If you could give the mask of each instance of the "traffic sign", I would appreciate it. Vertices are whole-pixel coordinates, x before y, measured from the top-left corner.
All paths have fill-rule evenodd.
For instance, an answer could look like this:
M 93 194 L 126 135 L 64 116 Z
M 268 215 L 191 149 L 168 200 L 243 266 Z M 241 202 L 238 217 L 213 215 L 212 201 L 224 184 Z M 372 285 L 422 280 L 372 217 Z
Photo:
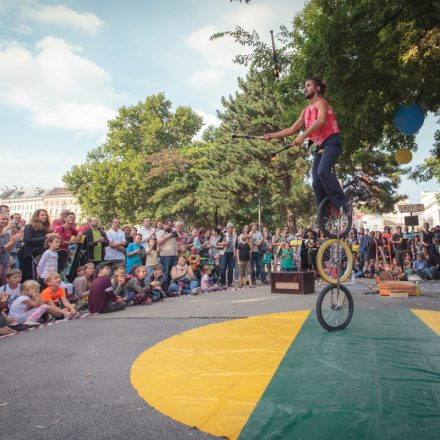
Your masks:
M 420 212 L 424 211 L 424 205 L 422 204 L 403 204 L 401 205 L 397 205 L 398 209 L 400 213 L 405 213 Z

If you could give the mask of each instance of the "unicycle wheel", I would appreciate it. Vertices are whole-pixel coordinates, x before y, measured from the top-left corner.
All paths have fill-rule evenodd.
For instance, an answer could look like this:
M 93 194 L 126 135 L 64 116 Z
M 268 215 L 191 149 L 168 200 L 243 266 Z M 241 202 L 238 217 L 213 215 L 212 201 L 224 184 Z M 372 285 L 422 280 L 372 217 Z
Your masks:
M 344 213 L 340 213 L 334 209 L 327 196 L 319 205 L 317 213 L 317 220 L 319 228 L 327 238 L 332 239 L 338 238 L 338 227 L 339 229 L 339 238 L 343 238 L 347 236 L 352 226 L 352 216 L 348 216 Z
M 338 290 L 338 285 L 328 285 L 319 294 L 316 305 L 316 312 L 319 323 L 326 331 L 335 331 L 345 329 L 352 319 L 354 308 L 354 304 L 352 296 L 349 290 L 344 285 L 340 285 Z

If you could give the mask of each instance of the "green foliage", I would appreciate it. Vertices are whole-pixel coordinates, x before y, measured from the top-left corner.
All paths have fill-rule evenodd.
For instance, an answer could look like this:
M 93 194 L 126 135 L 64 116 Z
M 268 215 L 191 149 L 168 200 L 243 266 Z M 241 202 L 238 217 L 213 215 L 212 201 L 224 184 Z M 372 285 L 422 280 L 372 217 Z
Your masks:
M 164 157 L 172 157 L 180 160 L 179 165 L 188 154 L 188 149 L 192 144 L 192 139 L 202 126 L 202 119 L 188 107 L 178 107 L 175 112 L 171 112 L 171 102 L 165 99 L 163 94 L 149 96 L 145 101 L 130 107 L 121 107 L 116 118 L 110 121 L 108 134 L 105 143 L 88 154 L 86 163 L 74 167 L 63 178 L 67 186 L 76 196 L 85 213 L 96 215 L 104 222 L 110 222 L 112 217 L 118 216 L 124 221 L 139 221 L 147 215 L 165 214 L 164 210 L 175 203 L 177 194 L 187 189 L 185 181 L 178 179 L 180 170 L 177 165 L 163 169 L 161 173 L 154 175 L 154 170 L 160 166 L 163 152 L 169 153 Z M 172 188 L 177 181 L 178 186 L 169 192 L 159 205 L 157 193 L 165 187 Z M 169 213 L 177 212 L 175 206 Z
M 438 111 L 440 101 L 440 79 L 438 75 L 440 55 L 440 3 L 435 0 L 398 1 L 360 0 L 356 2 L 349 0 L 310 0 L 303 11 L 295 17 L 292 31 L 282 28 L 278 38 L 282 46 L 278 52 L 284 74 L 278 85 L 278 94 L 286 111 L 286 124 L 291 123 L 305 104 L 303 99 L 302 84 L 307 77 L 317 76 L 325 79 L 329 85 L 328 97 L 337 116 L 344 145 L 344 152 L 339 162 L 338 172 L 342 178 L 358 170 L 366 171 L 374 180 L 374 184 L 382 190 L 373 192 L 373 196 L 367 202 L 367 207 L 381 211 L 388 211 L 397 200 L 396 189 L 400 181 L 399 174 L 406 172 L 394 161 L 394 151 L 403 147 L 416 150 L 415 137 L 401 135 L 394 127 L 392 121 L 395 111 L 402 103 L 409 104 L 416 101 L 427 111 Z M 217 34 L 214 38 L 226 35 L 232 36 L 240 44 L 252 47 L 253 51 L 250 55 L 236 57 L 235 61 L 244 64 L 249 64 L 268 72 L 273 66 L 271 49 L 256 34 L 237 27 L 234 31 Z M 431 171 L 433 160 L 427 162 Z
M 231 134 L 244 134 L 257 135 L 268 131 L 281 129 L 284 123 L 283 116 L 285 110 L 277 97 L 273 78 L 265 73 L 259 73 L 251 67 L 246 80 L 239 79 L 239 90 L 234 97 L 223 98 L 222 103 L 225 110 L 218 115 L 222 122 L 214 137 L 214 142 L 209 154 L 208 166 L 202 171 L 198 194 L 204 206 L 220 221 L 230 220 L 239 224 L 257 219 L 260 200 L 263 223 L 268 225 L 285 224 L 288 219 L 294 229 L 297 220 L 308 221 L 313 210 L 314 199 L 309 185 L 304 183 L 309 170 L 309 162 L 304 151 L 292 149 L 282 154 L 276 162 L 271 161 L 271 153 L 280 147 L 280 144 L 266 143 L 262 141 L 232 140 Z

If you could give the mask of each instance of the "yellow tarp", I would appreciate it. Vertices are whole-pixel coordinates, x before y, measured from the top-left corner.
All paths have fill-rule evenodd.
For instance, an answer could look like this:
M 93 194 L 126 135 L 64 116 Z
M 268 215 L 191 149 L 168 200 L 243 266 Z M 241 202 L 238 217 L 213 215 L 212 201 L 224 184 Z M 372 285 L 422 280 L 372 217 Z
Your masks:
M 411 311 L 420 319 L 433 331 L 438 335 L 440 336 L 440 311 L 439 311 L 413 309 Z
M 142 353 L 133 364 L 131 371 L 131 382 L 141 397 L 157 410 L 178 421 L 214 435 L 236 440 L 270 381 L 289 347 L 311 311 L 295 311 L 240 319 L 210 325 L 188 331 L 165 340 Z

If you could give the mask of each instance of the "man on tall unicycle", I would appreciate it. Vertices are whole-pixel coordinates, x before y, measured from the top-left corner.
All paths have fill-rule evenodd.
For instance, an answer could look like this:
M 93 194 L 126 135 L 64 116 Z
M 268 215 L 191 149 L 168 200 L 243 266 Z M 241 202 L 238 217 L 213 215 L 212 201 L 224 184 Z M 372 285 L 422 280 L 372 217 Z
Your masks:
M 312 183 L 318 208 L 324 199 L 328 197 L 334 211 L 342 213 L 351 218 L 352 213 L 351 204 L 344 193 L 338 180 L 331 170 L 342 152 L 342 146 L 339 127 L 333 110 L 329 102 L 324 96 L 326 89 L 326 84 L 316 77 L 306 79 L 304 89 L 305 97 L 310 101 L 309 105 L 304 109 L 296 122 L 290 127 L 274 133 L 267 133 L 261 137 L 266 141 L 291 136 L 305 127 L 305 131 L 294 140 L 293 145 L 298 146 L 304 143 L 305 139 L 308 139 L 308 146 L 317 145 L 313 152 Z

